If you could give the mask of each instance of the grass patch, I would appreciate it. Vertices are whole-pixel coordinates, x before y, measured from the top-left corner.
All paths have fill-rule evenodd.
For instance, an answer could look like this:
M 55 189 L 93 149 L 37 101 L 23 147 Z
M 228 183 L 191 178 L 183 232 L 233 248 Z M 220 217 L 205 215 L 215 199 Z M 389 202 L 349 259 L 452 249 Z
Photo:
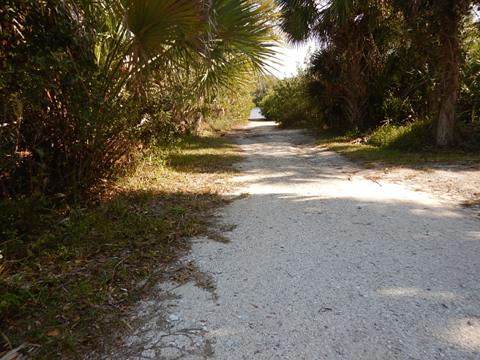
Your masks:
M 28 199 L 4 200 L 0 202 L 1 259 L 0 264 L 0 314 L 2 347 L 0 356 L 11 348 L 25 343 L 34 344 L 35 358 L 44 359 L 78 357 L 86 351 L 103 346 L 104 339 L 111 339 L 114 328 L 120 334 L 127 325 L 123 321 L 131 306 L 149 287 L 162 279 L 181 254 L 190 248 L 189 237 L 209 234 L 213 211 L 227 201 L 220 195 L 229 188 L 229 179 L 232 174 L 232 163 L 240 158 L 238 151 L 225 138 L 212 137 L 191 137 L 184 139 L 172 150 L 151 149 L 133 173 L 121 179 L 103 193 L 102 199 L 95 205 L 71 209 L 65 206 L 55 208 L 46 200 L 32 198 Z
M 194 142 L 190 141 L 190 138 L 184 139 L 180 145 L 182 151 L 173 151 L 169 153 L 167 157 L 168 165 L 177 172 L 183 172 L 190 173 L 194 172 L 201 173 L 221 173 L 230 168 L 232 163 L 239 161 L 241 158 L 234 145 L 228 143 L 224 138 L 206 137 L 198 139 Z
M 411 152 L 420 151 L 433 147 L 432 138 L 433 129 L 429 122 L 416 121 L 401 125 L 387 124 L 377 127 L 368 137 L 368 144 L 382 148 L 407 151 Z
M 351 137 L 322 135 L 318 143 L 341 154 L 354 161 L 359 162 L 368 167 L 381 164 L 390 165 L 402 166 L 425 165 L 439 163 L 445 164 L 464 163 L 480 162 L 480 153 L 476 152 L 469 152 L 457 150 L 434 150 L 430 149 L 420 150 L 403 150 L 374 145 L 353 143 Z

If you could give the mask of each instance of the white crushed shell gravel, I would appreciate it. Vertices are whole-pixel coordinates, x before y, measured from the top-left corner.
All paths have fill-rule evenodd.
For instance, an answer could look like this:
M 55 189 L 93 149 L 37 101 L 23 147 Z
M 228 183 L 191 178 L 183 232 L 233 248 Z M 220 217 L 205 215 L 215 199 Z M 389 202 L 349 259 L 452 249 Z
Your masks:
M 232 242 L 226 244 L 205 239 L 197 239 L 190 256 L 202 271 L 212 275 L 216 285 L 216 296 L 191 284 L 178 287 L 174 284 L 161 284 L 156 291 L 161 295 L 170 289 L 168 300 L 143 301 L 134 317 L 139 325 L 125 339 L 125 345 L 103 358 L 126 359 L 323 359 L 380 360 L 480 359 L 480 222 L 466 210 L 423 192 L 413 191 L 404 185 L 366 179 L 362 176 L 347 175 L 356 167 L 336 154 L 314 145 L 308 137 L 298 130 L 279 130 L 270 122 L 255 122 L 237 139 L 247 158 L 238 165 L 241 170 L 238 192 L 249 194 L 222 209 L 222 222 L 238 225 L 228 236 Z

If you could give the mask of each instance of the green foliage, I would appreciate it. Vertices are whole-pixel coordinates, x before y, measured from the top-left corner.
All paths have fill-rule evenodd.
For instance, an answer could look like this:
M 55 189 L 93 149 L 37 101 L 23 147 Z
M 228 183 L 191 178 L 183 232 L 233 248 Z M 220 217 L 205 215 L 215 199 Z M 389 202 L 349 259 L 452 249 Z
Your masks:
M 416 151 L 425 149 L 434 146 L 431 137 L 431 127 L 430 123 L 417 121 L 402 125 L 386 124 L 375 129 L 368 137 L 368 144 L 380 147 L 409 151 Z
M 256 85 L 255 89 L 253 93 L 253 101 L 255 105 L 255 106 L 260 107 L 260 104 L 262 100 L 268 93 L 272 91 L 275 84 L 277 84 L 278 80 L 275 76 L 269 75 L 264 75 L 256 84 Z
M 262 112 L 267 119 L 278 122 L 282 127 L 302 127 L 307 126 L 312 127 L 319 126 L 321 120 L 311 99 L 307 92 L 307 85 L 306 78 L 299 76 L 294 78 L 286 79 L 278 81 L 271 91 L 261 100 L 260 105 Z
M 17 344 L 26 341 L 45 344 L 44 352 L 60 342 L 75 347 L 92 341 L 91 333 L 82 338 L 77 332 L 97 330 L 92 325 L 99 316 L 108 316 L 113 299 L 121 301 L 127 296 L 121 288 L 134 289 L 129 278 L 146 277 L 153 266 L 174 257 L 174 248 L 182 245 L 180 239 L 206 231 L 208 209 L 221 201 L 216 194 L 225 184 L 221 175 L 236 157 L 229 154 L 231 149 L 213 141 L 205 154 L 183 154 L 181 137 L 204 130 L 223 130 L 244 119 L 251 105 L 251 77 L 262 74 L 276 39 L 271 21 L 276 11 L 272 1 L 228 0 L 209 1 L 203 0 L 102 0 L 98 1 L 78 0 L 5 0 L 0 7 L 0 213 L 0 321 L 8 320 L 7 326 Z M 136 183 L 129 183 L 126 193 L 105 190 L 122 174 L 130 174 Z M 97 207 L 92 200 L 105 193 L 107 198 Z M 180 159 L 202 164 L 186 168 Z M 176 165 L 175 171 L 163 168 L 169 162 Z M 196 176 L 196 169 L 212 173 Z M 174 147 L 178 153 L 165 156 Z M 48 328 L 56 329 L 48 336 Z
M 480 29 L 478 23 L 471 22 L 467 22 L 464 33 L 463 47 L 465 52 L 465 61 L 463 66 L 462 79 L 458 109 L 458 113 L 459 117 L 464 124 L 472 126 L 480 126 L 480 116 L 479 112 L 480 106 L 480 81 L 479 77 L 480 71 Z
M 168 142 L 180 133 L 196 131 L 206 115 L 222 101 L 218 95 L 221 91 L 237 89 L 254 72 L 262 72 L 267 60 L 273 54 L 274 33 L 268 19 L 275 9 L 269 0 L 256 4 L 246 0 L 224 0 L 212 2 L 212 9 L 203 0 L 134 1 L 127 4 L 121 1 L 58 1 L 38 2 L 30 0 L 20 2 L 8 0 L 1 8 L 1 43 L 7 45 L 1 55 L 0 104 L 3 116 L 0 131 L 0 192 L 5 196 L 37 193 L 49 195 L 60 193 L 70 198 L 80 197 L 100 182 L 117 174 L 119 169 L 130 163 L 132 149 L 150 140 Z
M 203 128 L 206 130 L 215 131 L 225 131 L 230 129 L 235 126 L 243 124 L 248 120 L 250 111 L 254 106 L 251 95 L 253 83 L 248 85 L 239 86 L 233 90 L 226 90 L 218 95 L 213 103 L 209 106 L 208 111 L 204 120 Z
M 60 2 L 46 2 L 27 1 L 6 3 L 2 12 L 2 42 L 7 44 L 1 60 L 0 105 L 3 115 L 0 131 L 1 146 L 0 151 L 0 193 L 13 195 L 38 193 L 50 195 L 60 193 L 73 197 L 88 189 L 100 179 L 111 175 L 116 163 L 126 154 L 131 146 L 132 126 L 138 118 L 135 107 L 125 101 L 114 104 L 104 101 L 101 91 L 102 80 L 94 60 L 92 34 L 78 23 L 81 13 L 72 4 Z
M 397 146 L 403 148 L 417 148 L 421 140 L 412 140 L 420 136 L 429 147 L 433 142 L 437 146 L 454 145 L 474 149 L 477 142 L 479 85 L 478 80 L 479 61 L 478 24 L 471 14 L 472 6 L 479 2 L 464 0 L 453 3 L 449 1 L 417 1 L 415 6 L 403 1 L 388 2 L 373 0 L 358 1 L 346 0 L 332 0 L 321 6 L 314 0 L 297 1 L 278 0 L 281 10 L 281 27 L 292 42 L 301 42 L 313 37 L 323 44 L 311 57 L 307 74 L 302 76 L 307 84 L 308 93 L 325 127 L 339 131 L 355 131 L 366 132 L 381 126 L 374 138 L 381 144 L 399 136 L 398 132 L 405 132 L 405 139 L 410 138 L 413 143 L 398 141 Z M 418 128 L 410 129 L 411 123 L 419 121 Z M 429 122 L 431 126 L 423 126 L 424 121 Z M 391 127 L 382 127 L 386 122 Z
M 158 283 L 180 254 L 189 247 L 187 237 L 213 235 L 211 222 L 213 210 L 226 201 L 218 194 L 227 187 L 232 163 L 240 158 L 236 148 L 224 138 L 189 136 L 168 149 L 161 147 L 152 147 L 144 151 L 139 166 L 108 189 L 97 203 L 86 207 L 71 207 L 66 205 L 53 209 L 49 199 L 36 197 L 0 200 L 0 317 L 3 334 L 16 346 L 27 342 L 41 345 L 34 358 L 43 359 L 76 358 L 109 340 L 113 329 L 120 332 L 126 326 L 123 322 L 130 307 L 145 290 Z

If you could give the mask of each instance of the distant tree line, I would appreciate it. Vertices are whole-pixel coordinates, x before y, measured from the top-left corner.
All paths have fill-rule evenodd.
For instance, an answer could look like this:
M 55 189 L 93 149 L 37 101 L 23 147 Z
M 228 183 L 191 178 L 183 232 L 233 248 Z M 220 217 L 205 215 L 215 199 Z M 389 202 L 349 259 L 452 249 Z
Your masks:
M 408 1 L 386 0 L 333 0 L 322 2 L 311 0 L 276 0 L 281 9 L 280 26 L 291 42 L 300 43 L 312 38 L 317 40 L 318 48 L 311 58 L 306 71 L 294 79 L 288 79 L 277 83 L 259 103 L 267 116 L 286 125 L 307 125 L 353 132 L 365 132 L 372 131 L 381 126 L 406 126 L 416 133 L 411 135 L 421 137 L 424 145 L 443 147 L 462 144 L 468 147 L 480 147 L 480 126 L 478 114 L 480 99 L 479 75 L 480 67 L 480 29 L 477 18 L 473 14 L 478 1 L 450 0 L 422 0 Z M 300 100 L 291 103 L 292 96 Z

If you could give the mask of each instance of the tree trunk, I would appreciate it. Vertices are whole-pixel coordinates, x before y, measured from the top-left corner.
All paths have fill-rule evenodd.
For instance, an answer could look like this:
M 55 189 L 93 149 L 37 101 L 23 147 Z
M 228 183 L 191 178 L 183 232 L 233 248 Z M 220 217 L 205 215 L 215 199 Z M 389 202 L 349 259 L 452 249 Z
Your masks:
M 345 88 L 345 99 L 346 103 L 345 110 L 348 122 L 353 129 L 362 129 L 364 124 L 365 110 L 368 98 L 368 91 L 363 64 L 364 58 L 362 51 L 364 45 L 361 40 L 356 39 L 357 34 L 353 34 L 353 36 L 347 38 L 345 53 L 347 61 L 343 65 L 343 80 Z
M 460 43 L 459 38 L 461 22 L 461 15 L 452 9 L 448 14 L 444 15 L 443 28 L 440 35 L 441 47 L 441 70 L 442 72 L 439 87 L 439 105 L 435 137 L 437 146 L 447 146 L 452 144 L 454 140 L 456 117 L 455 113 L 456 109 L 459 88 L 460 70 Z

